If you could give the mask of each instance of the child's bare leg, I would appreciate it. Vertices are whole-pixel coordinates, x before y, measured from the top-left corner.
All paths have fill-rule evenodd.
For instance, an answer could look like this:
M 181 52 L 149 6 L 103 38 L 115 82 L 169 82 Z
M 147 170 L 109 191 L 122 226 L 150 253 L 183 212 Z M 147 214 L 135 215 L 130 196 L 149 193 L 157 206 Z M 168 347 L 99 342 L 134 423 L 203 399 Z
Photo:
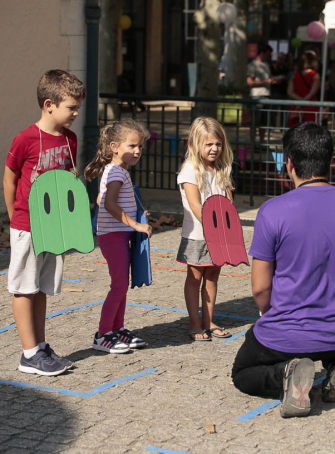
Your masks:
M 38 343 L 36 337 L 35 333 L 34 318 L 34 312 L 33 308 L 34 302 L 34 295 L 14 295 L 13 300 L 13 313 L 15 321 L 20 339 L 22 345 L 24 350 L 28 350 L 36 347 Z
M 188 265 L 187 275 L 185 283 L 184 291 L 186 304 L 190 319 L 190 333 L 193 332 L 201 333 L 203 329 L 202 329 L 200 321 L 199 312 L 199 291 L 202 278 L 204 270 L 204 267 L 199 267 Z M 207 335 L 196 334 L 192 337 L 197 338 L 209 337 Z
M 34 295 L 33 309 L 35 334 L 37 343 L 45 342 L 45 328 L 46 306 L 46 293 L 40 292 Z
M 217 325 L 213 323 L 213 316 L 217 293 L 217 284 L 221 269 L 220 267 L 213 266 L 209 267 L 206 267 L 203 278 L 203 283 L 201 291 L 202 301 L 202 323 L 203 329 L 210 329 L 217 328 L 219 329 L 214 331 L 215 334 L 222 335 L 222 331 Z

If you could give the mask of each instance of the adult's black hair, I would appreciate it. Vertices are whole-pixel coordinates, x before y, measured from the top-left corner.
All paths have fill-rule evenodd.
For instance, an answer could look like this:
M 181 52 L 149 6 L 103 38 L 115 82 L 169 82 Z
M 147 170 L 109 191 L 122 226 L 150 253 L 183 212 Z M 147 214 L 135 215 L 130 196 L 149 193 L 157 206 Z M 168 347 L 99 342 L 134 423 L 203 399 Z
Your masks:
M 273 49 L 270 45 L 266 44 L 260 44 L 258 48 L 258 55 L 262 53 L 266 53 L 267 51 L 271 51 L 272 53 Z
M 308 179 L 312 177 L 326 177 L 329 171 L 332 157 L 334 152 L 333 140 L 331 134 L 327 130 L 313 122 L 303 122 L 289 129 L 283 137 L 283 146 L 285 159 L 290 158 L 294 167 L 297 177 L 301 179 Z

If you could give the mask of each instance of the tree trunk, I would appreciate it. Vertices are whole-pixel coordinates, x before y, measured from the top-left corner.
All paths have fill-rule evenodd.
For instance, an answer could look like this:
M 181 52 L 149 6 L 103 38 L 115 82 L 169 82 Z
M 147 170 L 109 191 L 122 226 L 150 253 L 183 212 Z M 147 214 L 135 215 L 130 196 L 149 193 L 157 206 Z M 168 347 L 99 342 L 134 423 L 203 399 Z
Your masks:
M 221 32 L 221 28 L 217 18 L 216 11 L 221 2 L 218 0 L 202 0 L 199 8 L 194 15 L 194 20 L 198 29 L 198 47 L 197 70 L 197 79 L 196 96 L 216 98 L 218 93 L 218 68 L 221 50 L 220 36 Z M 196 115 L 210 116 L 216 118 L 217 107 L 215 103 L 197 103 L 196 110 Z
M 235 23 L 231 24 L 232 25 L 227 24 L 226 36 L 229 38 L 225 40 L 226 71 L 225 80 L 225 85 L 231 85 L 238 89 L 246 86 L 246 70 L 248 61 L 247 56 L 247 25 L 249 0 L 234 0 L 233 3 L 237 11 L 237 17 Z
M 99 91 L 106 93 L 117 93 L 117 75 L 118 39 L 119 30 L 118 23 L 122 8 L 123 0 L 101 0 L 101 12 L 102 10 L 100 29 L 100 66 Z M 108 119 L 112 119 L 115 118 L 117 111 L 117 104 L 114 100 L 113 104 L 108 104 L 107 115 Z M 100 105 L 100 112 L 102 108 Z

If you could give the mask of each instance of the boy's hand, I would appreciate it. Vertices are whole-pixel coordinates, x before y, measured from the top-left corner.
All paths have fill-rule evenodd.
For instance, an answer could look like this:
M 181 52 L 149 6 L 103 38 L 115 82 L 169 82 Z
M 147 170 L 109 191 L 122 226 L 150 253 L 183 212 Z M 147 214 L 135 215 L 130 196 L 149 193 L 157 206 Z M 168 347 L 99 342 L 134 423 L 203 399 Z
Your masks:
M 152 235 L 152 227 L 150 225 L 146 224 L 142 224 L 138 223 L 136 227 L 135 226 L 136 231 L 147 234 L 149 239 Z

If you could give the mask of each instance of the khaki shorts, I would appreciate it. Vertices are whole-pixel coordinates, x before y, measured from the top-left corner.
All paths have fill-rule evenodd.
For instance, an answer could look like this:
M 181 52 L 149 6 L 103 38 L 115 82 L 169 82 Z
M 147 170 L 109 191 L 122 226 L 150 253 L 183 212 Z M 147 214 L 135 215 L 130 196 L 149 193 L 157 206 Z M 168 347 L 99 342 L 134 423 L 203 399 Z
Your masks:
M 63 272 L 64 255 L 57 256 L 47 252 L 43 252 L 36 258 L 31 238 L 30 232 L 10 228 L 11 256 L 8 275 L 8 292 L 15 294 L 21 294 L 25 295 L 38 293 L 40 291 L 50 296 L 57 295 L 61 292 L 61 288 Z

